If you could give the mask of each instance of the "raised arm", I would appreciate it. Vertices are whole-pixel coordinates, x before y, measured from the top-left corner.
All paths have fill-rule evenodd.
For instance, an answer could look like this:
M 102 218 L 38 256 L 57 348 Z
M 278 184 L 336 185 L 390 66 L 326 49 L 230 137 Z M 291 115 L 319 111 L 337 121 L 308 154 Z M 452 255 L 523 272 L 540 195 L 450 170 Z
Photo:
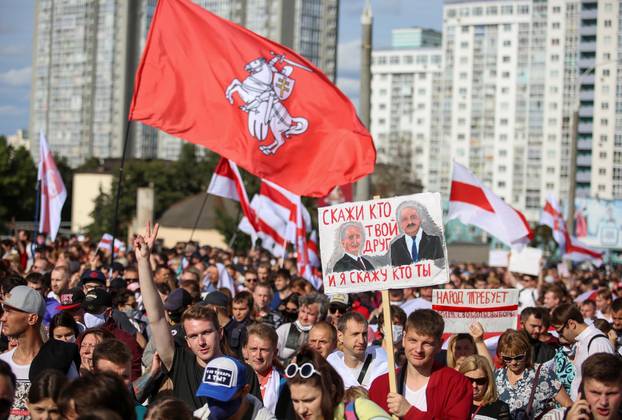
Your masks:
M 495 366 L 492 358 L 484 340 L 484 330 L 482 326 L 478 321 L 469 326 L 469 333 L 475 342 L 477 354 L 484 357 L 488 360 L 493 371 Z
M 147 229 L 146 236 L 138 235 L 134 241 L 134 248 L 138 267 L 139 281 L 145 309 L 151 328 L 156 350 L 158 353 L 162 362 L 167 369 L 171 368 L 175 351 L 173 339 L 165 315 L 165 310 L 161 299 L 154 284 L 150 262 L 150 253 L 156 238 L 159 227 L 157 223 L 152 230 L 149 222 Z

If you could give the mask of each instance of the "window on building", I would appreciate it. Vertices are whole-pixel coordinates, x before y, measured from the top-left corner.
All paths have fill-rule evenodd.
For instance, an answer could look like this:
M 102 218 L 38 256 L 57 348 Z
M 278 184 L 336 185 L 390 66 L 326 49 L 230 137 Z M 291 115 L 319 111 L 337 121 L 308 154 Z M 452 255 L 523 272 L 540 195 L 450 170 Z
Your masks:
M 607 153 L 603 151 L 599 152 L 599 158 L 604 159 L 608 158 L 607 157 Z
M 527 5 L 518 5 L 517 8 L 517 13 L 522 15 L 527 14 L 529 14 L 529 6 Z
M 404 63 L 407 64 L 412 64 L 413 62 L 413 56 L 411 55 L 405 55 L 404 58 Z
M 598 186 L 598 190 L 599 192 L 603 192 L 607 190 L 606 189 L 605 185 L 599 184 Z
M 503 30 L 507 32 L 512 30 L 512 25 L 510 24 L 503 24 Z
M 498 181 L 497 186 L 500 188 L 505 188 L 506 186 L 506 182 L 504 181 Z
M 498 10 L 497 6 L 489 6 L 487 7 L 486 8 L 486 14 L 489 15 L 497 15 Z
M 506 14 L 510 15 L 513 14 L 513 6 L 511 5 L 507 5 L 505 6 L 501 6 L 501 14 Z
M 510 62 L 511 61 L 511 57 L 509 56 L 503 56 L 502 59 L 503 62 L 506 63 Z
M 399 64 L 400 60 L 400 57 L 398 56 L 390 56 L 389 60 L 390 64 Z
M 560 22 L 553 22 L 551 26 L 552 26 L 552 29 L 559 29 L 561 26 Z
M 507 47 L 511 46 L 512 43 L 511 40 L 504 40 L 503 42 L 503 46 Z
M 552 8 L 552 13 L 556 14 L 561 12 L 561 8 L 560 6 L 556 6 Z
M 556 46 L 558 46 L 560 43 L 560 39 L 558 38 L 555 38 L 551 39 L 551 45 Z
M 609 28 L 612 26 L 612 21 L 609 19 L 608 19 L 604 21 L 604 27 Z

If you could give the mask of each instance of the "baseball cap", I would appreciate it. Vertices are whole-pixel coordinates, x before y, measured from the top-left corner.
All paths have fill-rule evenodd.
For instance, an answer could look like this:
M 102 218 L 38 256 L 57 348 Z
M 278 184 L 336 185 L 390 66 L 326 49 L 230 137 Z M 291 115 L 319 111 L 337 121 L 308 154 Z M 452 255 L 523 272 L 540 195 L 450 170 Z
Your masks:
M 329 302 L 331 304 L 336 304 L 334 303 L 342 304 L 347 306 L 349 303 L 349 298 L 347 294 L 335 294 L 331 296 L 330 295 Z
M 246 385 L 246 368 L 241 362 L 234 358 L 227 356 L 221 356 L 213 359 L 208 363 L 204 371 L 202 382 L 196 392 L 196 397 L 207 397 L 223 402 L 230 401 L 236 393 Z
M 20 285 L 11 289 L 9 300 L 4 301 L 4 305 L 18 310 L 23 312 L 36 314 L 40 317 L 43 317 L 46 311 L 45 301 L 39 292 L 27 286 Z
M 68 289 L 63 289 L 60 294 L 60 304 L 55 308 L 58 310 L 69 310 L 79 308 L 85 299 L 85 295 L 83 291 L 78 287 Z
M 84 285 L 87 283 L 99 283 L 102 287 L 106 285 L 106 279 L 104 275 L 101 271 L 97 270 L 86 270 L 82 275 L 80 279 L 80 285 Z
M 206 295 L 202 303 L 205 305 L 213 305 L 223 307 L 227 307 L 229 304 L 229 299 L 224 293 L 217 291 L 213 291 Z
M 171 292 L 164 303 L 164 307 L 167 311 L 172 312 L 178 311 L 185 307 L 189 306 L 192 302 L 192 298 L 190 294 L 186 290 L 182 288 L 177 288 Z
M 88 292 L 85 297 L 84 301 L 82 305 L 86 312 L 93 313 L 100 313 L 104 309 L 112 307 L 112 297 L 105 289 L 101 288 L 95 288 Z

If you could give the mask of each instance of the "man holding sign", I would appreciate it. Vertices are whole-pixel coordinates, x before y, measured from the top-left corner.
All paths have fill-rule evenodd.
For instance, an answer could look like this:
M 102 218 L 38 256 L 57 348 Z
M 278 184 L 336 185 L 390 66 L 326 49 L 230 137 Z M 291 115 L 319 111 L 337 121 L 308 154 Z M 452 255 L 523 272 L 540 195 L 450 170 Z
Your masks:
M 363 224 L 359 222 L 346 222 L 339 229 L 339 233 L 340 243 L 344 253 L 342 258 L 337 261 L 333 268 L 333 272 L 343 272 L 355 270 L 364 271 L 370 271 L 375 269 L 368 259 L 360 255 L 362 249 L 365 242 L 365 236 Z
M 429 216 L 425 207 L 414 201 L 410 200 L 401 203 L 398 207 L 396 213 L 398 229 L 402 234 L 395 239 L 391 244 L 391 265 L 396 266 L 412 264 L 422 260 L 435 260 L 444 258 L 443 249 L 441 237 L 436 234 L 442 232 L 434 223 Z M 428 229 L 434 232 L 426 232 L 422 225 L 423 223 Z

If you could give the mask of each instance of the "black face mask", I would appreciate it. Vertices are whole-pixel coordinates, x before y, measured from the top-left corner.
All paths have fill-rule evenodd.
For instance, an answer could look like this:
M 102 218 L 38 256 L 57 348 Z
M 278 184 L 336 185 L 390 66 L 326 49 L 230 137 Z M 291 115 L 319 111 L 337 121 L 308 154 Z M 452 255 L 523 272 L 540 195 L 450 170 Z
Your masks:
M 208 420 L 225 420 L 231 418 L 239 409 L 242 401 L 241 397 L 225 402 L 214 400 L 208 397 L 208 405 L 210 412 Z
M 297 320 L 297 312 L 289 312 L 284 310 L 282 311 L 281 312 L 282 316 L 285 322 L 293 322 Z

